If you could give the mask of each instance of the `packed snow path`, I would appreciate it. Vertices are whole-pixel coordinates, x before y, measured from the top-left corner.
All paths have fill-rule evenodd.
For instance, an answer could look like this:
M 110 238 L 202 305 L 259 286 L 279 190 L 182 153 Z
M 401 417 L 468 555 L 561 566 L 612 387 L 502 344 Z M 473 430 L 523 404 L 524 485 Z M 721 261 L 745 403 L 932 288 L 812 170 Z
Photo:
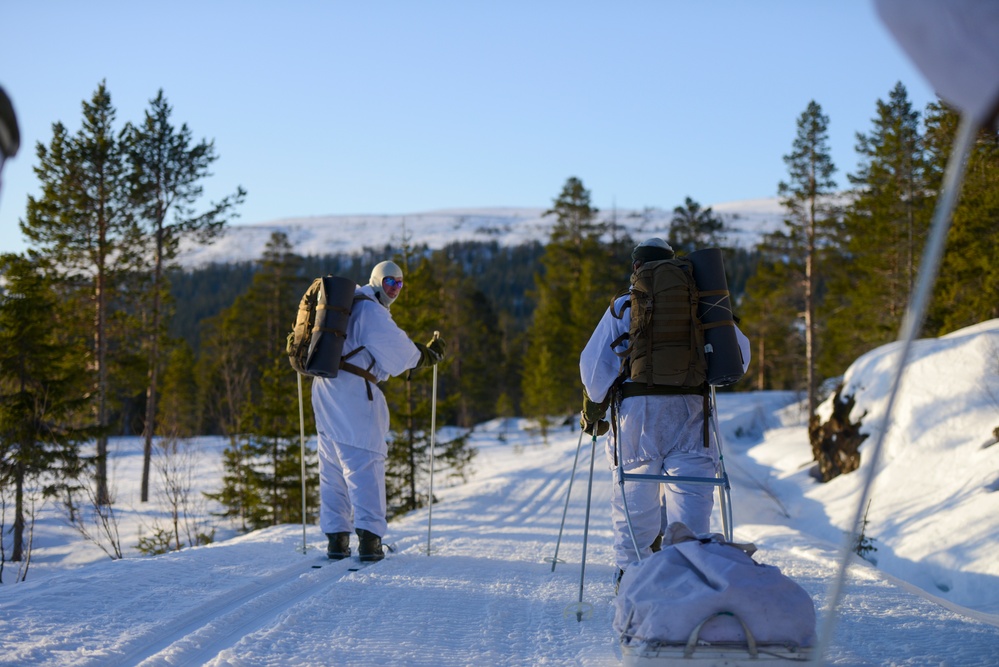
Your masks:
M 621 659 L 613 629 L 613 575 L 608 508 L 612 479 L 598 442 L 584 596 L 594 614 L 581 622 L 565 611 L 577 602 L 590 447 L 583 441 L 556 572 L 546 560 L 553 555 L 579 433 L 559 429 L 545 446 L 536 436 L 498 426 L 482 433 L 474 480 L 437 491 L 442 500 L 433 510 L 432 554 L 427 555 L 427 515 L 424 509 L 391 524 L 388 539 L 398 551 L 383 562 L 354 571 L 354 561 L 328 562 L 324 555 L 325 540 L 316 527 L 309 527 L 307 552 L 303 555 L 301 526 L 280 526 L 209 546 L 156 557 L 110 561 L 0 589 L 0 665 L 342 665 L 614 665 Z M 993 617 L 953 610 L 857 559 L 838 613 L 837 631 L 826 663 L 840 665 L 995 665 L 999 654 L 999 622 Z M 761 441 L 777 402 L 790 400 L 779 393 L 746 397 L 719 396 L 728 470 L 732 477 L 736 539 L 758 544 L 757 560 L 776 566 L 810 592 L 820 614 L 825 613 L 826 590 L 835 572 L 840 543 L 814 535 L 835 534 L 823 517 L 746 452 Z M 805 517 L 815 527 L 808 535 L 791 519 Z

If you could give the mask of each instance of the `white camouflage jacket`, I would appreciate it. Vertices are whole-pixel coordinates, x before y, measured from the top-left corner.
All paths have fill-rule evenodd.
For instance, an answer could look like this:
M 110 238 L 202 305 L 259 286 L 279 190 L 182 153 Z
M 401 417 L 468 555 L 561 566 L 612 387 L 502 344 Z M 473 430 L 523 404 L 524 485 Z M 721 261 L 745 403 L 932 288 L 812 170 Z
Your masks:
M 312 394 L 318 429 L 337 442 L 385 454 L 387 450 L 386 438 L 389 428 L 389 413 L 384 395 L 379 388 L 357 375 L 341 370 L 335 378 L 314 378 Z M 365 349 L 350 357 L 349 362 L 370 371 L 380 382 L 416 366 L 421 353 L 408 336 L 394 321 L 389 310 L 379 303 L 371 287 L 366 285 L 356 289 L 354 294 L 370 297 L 355 302 L 348 324 L 343 353 L 344 357 L 359 346 Z M 372 398 L 367 397 L 369 383 Z

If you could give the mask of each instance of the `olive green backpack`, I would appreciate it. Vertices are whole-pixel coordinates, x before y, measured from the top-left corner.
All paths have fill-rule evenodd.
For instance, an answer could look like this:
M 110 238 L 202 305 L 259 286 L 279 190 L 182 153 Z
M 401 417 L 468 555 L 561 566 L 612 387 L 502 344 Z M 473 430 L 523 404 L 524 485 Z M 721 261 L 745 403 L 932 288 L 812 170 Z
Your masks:
M 622 358 L 622 371 L 634 382 L 651 386 L 703 389 L 707 379 L 707 363 L 704 351 L 704 331 L 698 316 L 699 295 L 690 261 L 682 258 L 645 262 L 631 277 L 630 300 L 623 306 L 631 310 L 627 349 L 619 354 Z M 623 317 L 623 307 L 621 313 L 611 313 L 618 317 Z

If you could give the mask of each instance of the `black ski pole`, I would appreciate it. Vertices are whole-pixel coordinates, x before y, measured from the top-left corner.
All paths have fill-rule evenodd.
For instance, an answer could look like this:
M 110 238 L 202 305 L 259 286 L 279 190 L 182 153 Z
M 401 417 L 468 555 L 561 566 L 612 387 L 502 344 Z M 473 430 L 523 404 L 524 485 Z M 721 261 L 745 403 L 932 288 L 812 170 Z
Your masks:
M 576 614 L 578 623 L 582 621 L 584 614 L 583 599 L 585 572 L 586 555 L 588 539 L 588 532 L 591 502 L 593 475 L 596 443 L 597 439 L 597 430 L 595 424 L 591 442 L 590 468 L 586 507 L 584 526 L 584 533 L 582 549 L 581 568 L 578 606 Z
M 430 556 L 431 552 L 432 517 L 433 495 L 434 470 L 435 450 L 436 415 L 438 372 L 436 361 L 433 366 L 432 405 L 431 435 L 430 450 L 430 484 L 428 504 L 428 526 L 427 555 Z M 433 337 L 434 341 L 438 339 L 440 335 L 439 331 L 435 331 Z

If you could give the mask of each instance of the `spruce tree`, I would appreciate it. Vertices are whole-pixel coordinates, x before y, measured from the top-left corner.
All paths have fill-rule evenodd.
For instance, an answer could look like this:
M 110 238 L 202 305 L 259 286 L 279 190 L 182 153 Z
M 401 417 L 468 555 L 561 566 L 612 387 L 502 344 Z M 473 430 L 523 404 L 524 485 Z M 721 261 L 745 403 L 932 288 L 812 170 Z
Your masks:
M 794 255 L 787 234 L 780 230 L 766 235 L 757 247 L 759 258 L 755 271 L 746 283 L 746 292 L 738 305 L 743 318 L 739 325 L 753 345 L 752 363 L 748 373 L 756 390 L 783 389 L 804 390 L 799 370 L 801 362 L 805 357 L 804 343 L 799 318 L 803 308 L 803 296 L 800 277 L 801 267 L 789 259 Z
M 831 338 L 827 356 L 843 370 L 856 357 L 897 337 L 913 287 L 932 209 L 918 112 L 913 109 L 903 85 L 899 83 L 891 91 L 887 102 L 878 99 L 871 133 L 858 133 L 856 146 L 860 161 L 856 173 L 849 175 L 853 195 L 844 217 L 845 254 L 848 260 L 848 270 L 833 285 L 837 299 L 830 304 L 830 327 L 836 336 Z
M 719 216 L 715 215 L 712 208 L 703 209 L 700 204 L 688 196 L 683 206 L 678 206 L 673 209 L 673 214 L 670 225 L 668 241 L 678 254 L 685 255 L 700 249 L 723 246 L 725 242 L 725 223 Z
M 614 252 L 630 241 L 621 239 L 615 247 L 600 242 L 606 227 L 597 220 L 598 209 L 591 205 L 590 194 L 579 178 L 569 177 L 547 214 L 556 218 L 542 261 L 542 272 L 535 275 L 535 292 L 536 305 L 528 334 L 528 346 L 524 361 L 523 407 L 526 414 L 540 419 L 544 425 L 551 415 L 576 411 L 580 403 L 579 355 L 607 307 L 614 292 L 619 290 L 631 266 L 619 263 Z M 548 372 L 539 376 L 538 368 L 544 362 Z
M 210 243 L 219 235 L 235 207 L 243 201 L 245 194 L 241 187 L 232 195 L 197 214 L 193 206 L 203 193 L 202 183 L 210 174 L 209 169 L 217 158 L 213 143 L 204 140 L 193 145 L 191 132 L 186 124 L 176 129 L 171 123 L 172 110 L 160 89 L 146 113 L 144 123 L 138 127 L 129 127 L 129 156 L 131 163 L 133 184 L 150 250 L 145 260 L 151 279 L 149 290 L 149 314 L 146 340 L 148 359 L 144 437 L 144 458 L 141 485 L 141 502 L 148 501 L 149 474 L 157 403 L 161 344 L 168 315 L 164 298 L 168 291 L 166 271 L 174 266 L 181 240 L 191 238 L 201 243 Z
M 275 356 L 261 376 L 260 398 L 250 406 L 245 444 L 251 457 L 255 462 L 256 477 L 267 505 L 270 524 L 291 523 L 301 519 L 302 497 L 302 446 L 300 440 L 300 422 L 297 402 L 289 392 L 288 376 L 295 374 L 286 359 Z M 306 446 L 306 473 L 307 506 L 317 508 L 318 476 L 308 474 L 309 470 L 316 470 L 314 450 Z
M 484 368 L 477 351 L 481 349 L 483 332 L 477 321 L 479 310 L 471 301 L 470 287 L 459 264 L 451 260 L 447 251 L 437 251 L 426 257 L 424 251 L 415 252 L 404 238 L 402 255 L 393 258 L 404 270 L 405 287 L 392 306 L 393 321 L 417 343 L 424 344 L 430 341 L 435 331 L 439 331 L 447 346 L 446 359 L 437 366 L 436 426 L 439 433 L 444 425 L 460 421 L 479 396 L 496 391 L 495 387 L 474 387 L 466 397 L 463 389 L 479 382 L 489 384 L 494 369 Z M 386 483 L 390 516 L 424 506 L 431 465 L 431 425 L 433 414 L 433 368 L 428 367 L 409 371 L 381 385 L 389 405 L 391 430 L 386 468 Z M 461 435 L 442 442 L 434 435 L 433 465 L 438 480 L 464 476 L 474 455 L 467 442 L 467 436 Z
M 836 169 L 831 158 L 828 143 L 828 117 L 823 114 L 820 105 L 812 100 L 798 119 L 796 136 L 792 146 L 792 152 L 784 156 L 789 179 L 778 184 L 778 191 L 782 205 L 787 213 L 785 223 L 794 254 L 794 258 L 803 268 L 801 283 L 803 304 L 807 401 L 809 414 L 814 414 L 817 403 L 818 382 L 816 375 L 818 326 L 816 317 L 819 295 L 820 260 L 824 245 L 834 241 L 838 235 L 838 219 L 833 197 L 836 183 L 832 176 Z
M 227 473 L 222 491 L 212 496 L 229 506 L 229 516 L 239 516 L 244 524 L 254 528 L 287 518 L 289 492 L 301 500 L 300 491 L 289 491 L 290 459 L 301 462 L 297 437 L 300 431 L 297 397 L 297 378 L 285 355 L 286 336 L 293 324 L 301 293 L 298 276 L 301 258 L 294 254 L 285 233 L 275 231 L 267 245 L 259 267 L 246 292 L 212 321 L 205 347 L 205 355 L 212 360 L 206 380 L 208 399 L 230 440 L 226 453 Z M 306 426 L 307 431 L 313 430 L 311 406 L 303 406 L 311 421 Z M 258 462 L 261 456 L 268 458 L 268 465 L 262 468 Z
M 560 408 L 559 401 L 561 397 L 557 395 L 557 386 L 551 381 L 554 374 L 552 356 L 549 348 L 542 342 L 533 342 L 531 346 L 530 363 L 525 366 L 523 380 L 523 398 L 522 409 L 525 415 L 533 416 L 537 421 L 542 439 L 546 444 L 549 430 L 552 425 L 551 415 L 556 414 Z
M 406 372 L 401 379 L 391 379 L 383 387 L 388 402 L 392 432 L 386 466 L 386 484 L 391 516 L 424 506 L 424 484 L 429 475 L 432 410 L 432 367 Z M 428 343 L 435 331 L 440 331 L 448 346 L 448 357 L 453 358 L 455 343 L 446 319 L 447 302 L 452 296 L 446 293 L 434 267 L 425 258 L 411 264 L 408 247 L 404 247 L 404 256 L 394 258 L 404 271 L 405 287 L 392 306 L 393 321 L 416 342 Z M 447 400 L 442 383 L 446 361 L 438 366 L 438 428 L 443 422 L 444 404 Z
M 219 515 L 237 523 L 240 529 L 244 532 L 268 526 L 269 513 L 266 498 L 266 483 L 256 467 L 252 448 L 245 441 L 234 439 L 223 453 L 223 475 L 219 492 L 205 492 L 205 497 L 222 505 L 223 510 Z
M 440 284 L 441 306 L 432 311 L 442 314 L 448 345 L 448 358 L 441 381 L 449 397 L 453 395 L 453 413 L 446 413 L 451 422 L 468 429 L 494 416 L 495 403 L 501 391 L 502 370 L 507 362 L 503 354 L 502 334 L 492 303 L 465 272 L 460 262 L 450 256 L 446 249 L 432 254 L 429 265 L 435 279 Z
M 157 402 L 157 434 L 172 439 L 192 437 L 201 434 L 201 407 L 195 369 L 196 363 L 193 351 L 187 341 L 181 340 L 173 345 L 165 368 L 161 390 L 161 400 Z
M 988 319 L 999 317 L 999 268 L 995 258 L 999 256 L 999 175 L 999 134 L 994 129 L 984 128 L 979 133 L 974 148 L 969 155 L 959 201 L 953 213 L 947 243 L 926 325 L 926 335 L 939 336 Z M 957 113 L 939 102 L 928 106 L 926 117 L 926 142 L 930 190 L 935 193 L 940 191 L 943 174 L 951 152 L 959 118 Z
M 26 523 L 25 495 L 29 486 L 46 485 L 48 493 L 55 493 L 58 488 L 70 486 L 80 467 L 79 446 L 94 433 L 77 425 L 86 404 L 85 387 L 81 385 L 76 367 L 79 351 L 65 345 L 58 337 L 53 315 L 60 313 L 60 300 L 57 293 L 35 265 L 17 255 L 0 255 L 3 290 L 0 294 L 0 487 L 4 496 L 9 489 L 14 491 L 11 560 L 16 562 L 26 558 L 26 536 L 30 530 Z M 0 527 L 0 537 L 6 534 L 5 527 Z
M 456 301 L 456 310 L 463 316 L 455 322 L 454 337 L 456 344 L 449 370 L 449 379 L 453 381 L 457 398 L 455 421 L 457 425 L 468 428 L 494 417 L 497 402 L 502 391 L 503 370 L 509 362 L 505 354 L 498 319 L 492 305 L 481 291 L 477 290 L 467 281 L 461 281 Z
M 207 365 L 206 389 L 210 392 L 209 405 L 221 421 L 225 434 L 234 434 L 244 428 L 247 410 L 260 396 L 262 375 L 276 357 L 285 358 L 286 337 L 293 325 L 298 304 L 304 289 L 300 276 L 301 258 L 293 253 L 286 234 L 274 231 L 250 283 L 232 304 L 208 322 L 205 333 L 203 358 L 209 360 Z M 284 380 L 287 396 L 297 398 L 297 381 L 294 371 L 285 359 L 288 373 Z
M 250 343 L 243 334 L 249 323 L 248 311 L 241 307 L 246 297 L 242 294 L 232 305 L 204 323 L 200 359 L 198 370 L 199 401 L 205 409 L 206 416 L 216 427 L 218 432 L 229 438 L 231 447 L 237 447 L 236 438 L 240 432 L 245 410 L 252 399 L 250 386 L 254 375 L 253 369 L 243 361 Z
M 36 146 L 39 164 L 34 170 L 41 183 L 41 197 L 29 196 L 26 217 L 21 224 L 23 234 L 33 246 L 29 252 L 55 279 L 66 284 L 66 294 L 72 293 L 71 286 L 84 285 L 83 291 L 90 302 L 92 353 L 87 365 L 93 377 L 94 419 L 98 428 L 96 471 L 96 500 L 101 506 L 109 503 L 107 483 L 107 448 L 110 385 L 109 366 L 111 303 L 126 277 L 137 267 L 137 251 L 141 246 L 141 235 L 133 210 L 124 136 L 114 130 L 116 112 L 106 85 L 102 81 L 89 102 L 83 103 L 83 125 L 76 135 L 71 135 L 61 123 L 54 123 L 51 144 Z

